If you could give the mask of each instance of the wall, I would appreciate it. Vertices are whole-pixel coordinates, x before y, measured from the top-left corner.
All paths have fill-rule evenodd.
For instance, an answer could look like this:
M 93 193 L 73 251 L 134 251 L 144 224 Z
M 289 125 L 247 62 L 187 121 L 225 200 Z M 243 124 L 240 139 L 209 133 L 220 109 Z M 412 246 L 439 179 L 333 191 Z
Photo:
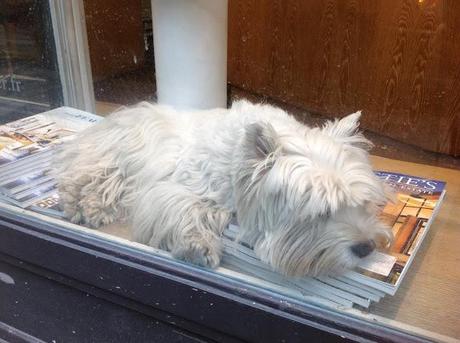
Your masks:
M 392 0 L 230 0 L 229 7 L 229 83 L 245 90 L 272 97 L 327 116 L 341 116 L 352 111 L 363 110 L 362 127 L 426 149 L 460 156 L 460 34 L 460 1 L 450 0 Z

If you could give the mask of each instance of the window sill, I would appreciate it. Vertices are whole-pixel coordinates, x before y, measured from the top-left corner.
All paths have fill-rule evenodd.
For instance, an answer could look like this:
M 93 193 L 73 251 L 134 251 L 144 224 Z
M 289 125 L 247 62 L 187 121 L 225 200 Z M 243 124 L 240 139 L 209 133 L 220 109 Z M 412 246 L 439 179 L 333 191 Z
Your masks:
M 303 303 L 282 295 L 224 276 L 216 277 L 216 273 L 173 260 L 164 254 L 153 254 L 147 249 L 140 249 L 124 243 L 122 239 L 110 238 L 102 233 L 87 229 L 75 230 L 53 222 L 44 222 L 36 220 L 25 212 L 19 217 L 11 207 L 2 205 L 0 211 L 0 260 L 10 259 L 36 267 L 39 273 L 50 272 L 56 281 L 73 280 L 86 288 L 88 293 L 108 299 L 116 297 L 121 305 L 135 304 L 145 309 L 167 313 L 193 323 L 201 331 L 218 332 L 247 341 L 284 341 L 289 342 L 302 341 L 306 337 L 319 339 L 398 341 L 415 342 L 424 340 L 407 333 L 313 304 Z

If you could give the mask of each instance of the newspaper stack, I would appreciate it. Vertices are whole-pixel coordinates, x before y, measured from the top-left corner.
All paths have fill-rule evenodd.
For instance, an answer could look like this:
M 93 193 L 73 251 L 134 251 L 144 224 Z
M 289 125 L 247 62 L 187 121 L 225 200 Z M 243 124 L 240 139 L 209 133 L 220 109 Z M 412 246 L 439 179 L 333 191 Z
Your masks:
M 387 294 L 394 295 L 399 287 L 437 212 L 445 193 L 445 183 L 437 180 L 429 180 L 413 176 L 387 172 L 375 172 L 381 179 L 396 191 L 397 199 L 396 203 L 388 203 L 382 211 L 382 218 L 393 230 L 395 240 L 390 250 L 385 252 L 375 252 L 363 261 L 355 270 L 351 270 L 340 276 L 312 278 L 287 278 L 275 272 L 257 258 L 251 246 L 239 239 L 239 227 L 231 224 L 225 231 L 223 237 L 224 247 L 221 272 L 228 275 L 299 298 L 319 301 L 323 304 L 348 308 L 355 307 L 367 308 L 374 302 L 378 302 Z M 77 132 L 99 121 L 101 117 L 71 108 L 63 107 L 0 126 L 0 200 L 47 215 L 62 218 L 55 182 L 49 172 L 53 153 L 62 142 L 72 139 Z
M 76 133 L 98 121 L 101 117 L 82 111 L 67 107 L 61 107 L 53 110 L 28 117 L 9 123 L 0 126 L 0 199 L 7 202 L 23 208 L 31 208 L 51 215 L 60 216 L 58 209 L 58 200 L 55 181 L 50 173 L 53 154 L 58 146 L 65 141 L 72 139 Z

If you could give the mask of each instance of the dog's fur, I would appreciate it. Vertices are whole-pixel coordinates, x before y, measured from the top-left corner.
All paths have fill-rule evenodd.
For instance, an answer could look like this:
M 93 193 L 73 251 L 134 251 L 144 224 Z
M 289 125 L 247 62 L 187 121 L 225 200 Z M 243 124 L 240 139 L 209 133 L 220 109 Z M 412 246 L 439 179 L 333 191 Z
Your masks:
M 65 145 L 55 161 L 60 195 L 65 213 L 71 221 L 97 228 L 115 221 L 126 220 L 131 224 L 135 241 L 171 251 L 173 256 L 203 266 L 217 267 L 221 256 L 221 234 L 235 213 L 241 228 L 243 239 L 253 245 L 257 255 L 276 270 L 287 275 L 315 275 L 338 271 L 356 265 L 360 258 L 351 250 L 357 243 L 370 241 L 385 244 L 391 239 L 391 232 L 377 220 L 375 206 L 386 202 L 383 186 L 371 170 L 366 149 L 370 144 L 357 130 L 360 113 L 351 114 L 343 119 L 329 122 L 323 128 L 308 128 L 280 109 L 267 105 L 257 105 L 241 100 L 228 110 L 220 109 L 205 111 L 176 111 L 168 107 L 143 103 L 134 107 L 122 109 L 79 135 L 77 139 Z

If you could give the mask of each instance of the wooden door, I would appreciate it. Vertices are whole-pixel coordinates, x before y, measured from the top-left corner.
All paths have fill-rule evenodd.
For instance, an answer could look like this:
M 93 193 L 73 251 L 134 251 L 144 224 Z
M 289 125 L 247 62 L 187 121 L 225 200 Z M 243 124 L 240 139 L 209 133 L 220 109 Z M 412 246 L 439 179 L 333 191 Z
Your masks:
M 229 0 L 229 83 L 249 91 L 275 98 L 327 116 L 340 116 L 358 110 L 363 110 L 362 126 L 370 130 L 425 149 L 460 156 L 460 1 L 451 0 Z

